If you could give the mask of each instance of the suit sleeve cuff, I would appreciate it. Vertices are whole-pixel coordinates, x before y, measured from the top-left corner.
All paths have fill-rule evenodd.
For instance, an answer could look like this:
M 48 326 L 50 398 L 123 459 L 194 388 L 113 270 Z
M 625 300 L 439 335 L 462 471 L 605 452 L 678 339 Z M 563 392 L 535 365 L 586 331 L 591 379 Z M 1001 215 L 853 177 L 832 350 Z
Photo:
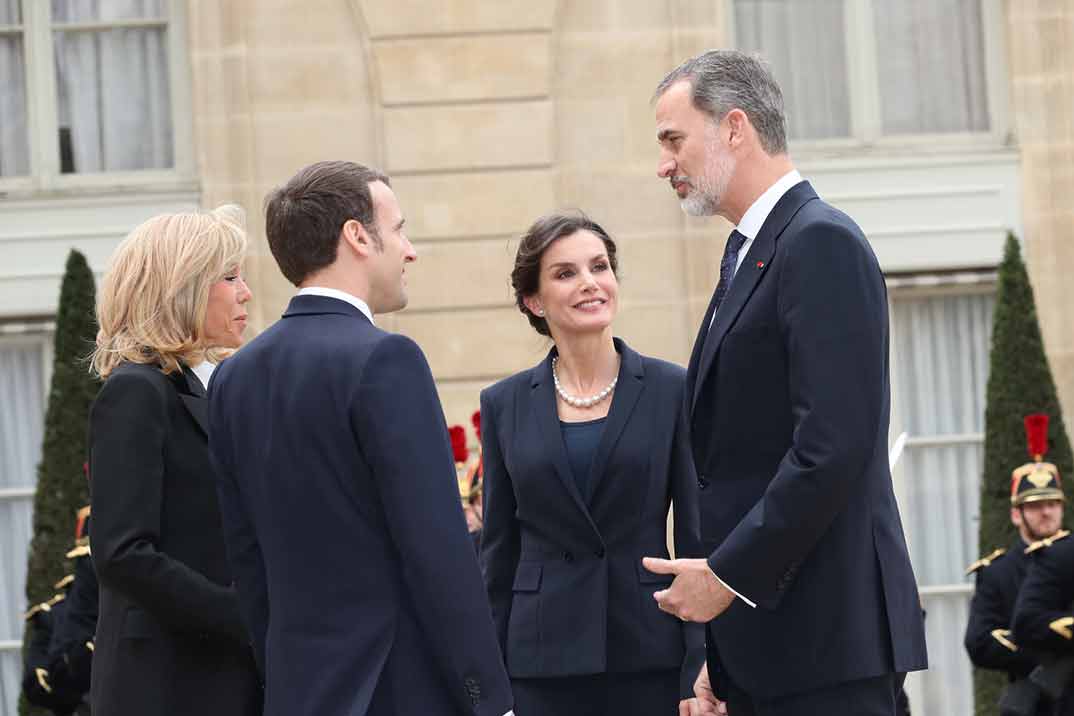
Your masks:
M 738 598 L 752 608 L 756 608 L 757 604 L 737 591 L 718 576 L 710 567 L 710 571 L 713 575 L 723 586 L 734 594 Z

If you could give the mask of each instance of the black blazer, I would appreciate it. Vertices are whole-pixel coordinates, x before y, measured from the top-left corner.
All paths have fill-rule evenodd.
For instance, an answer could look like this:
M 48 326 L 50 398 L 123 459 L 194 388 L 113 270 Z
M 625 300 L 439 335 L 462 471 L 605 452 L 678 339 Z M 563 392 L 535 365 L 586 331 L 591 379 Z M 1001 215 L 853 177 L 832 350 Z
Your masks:
M 91 548 L 100 586 L 99 614 L 92 672 L 91 706 L 96 716 L 160 714 L 260 714 L 260 688 L 226 557 L 213 472 L 208 458 L 204 392 L 194 376 L 187 372 L 163 373 L 155 366 L 126 363 L 116 368 L 105 382 L 92 406 L 89 423 L 89 455 L 92 499 Z
M 694 456 L 700 485 L 701 533 L 712 569 L 733 589 L 759 604 L 756 610 L 739 600 L 709 625 L 720 663 L 734 682 L 750 693 L 773 697 L 855 679 L 927 668 L 921 608 L 890 478 L 887 450 L 889 424 L 888 315 L 885 284 L 879 265 L 861 230 L 849 217 L 818 199 L 810 184 L 802 181 L 780 199 L 757 234 L 709 330 L 713 307 L 709 305 L 691 358 L 687 380 Z
M 697 492 L 683 408 L 684 370 L 676 365 L 639 355 L 618 338 L 614 341 L 621 358 L 619 379 L 589 477 L 590 495 L 582 496 L 570 471 L 557 414 L 551 367 L 555 350 L 540 364 L 495 384 L 481 393 L 482 437 L 485 499 L 482 553 L 485 581 L 508 671 L 513 678 L 565 676 L 682 668 L 682 697 L 692 697 L 692 685 L 703 659 L 704 634 L 701 625 L 686 625 L 658 609 L 652 593 L 670 585 L 670 577 L 651 573 L 641 567 L 642 556 L 667 556 L 667 514 L 673 501 L 676 556 L 699 556 Z
M 501 661 L 475 555 L 459 501 L 453 458 L 443 413 L 426 359 L 412 339 L 378 330 L 355 306 L 330 297 L 296 296 L 281 319 L 216 369 L 210 387 L 211 452 L 219 467 L 219 489 L 231 561 L 234 566 L 242 607 L 266 674 L 266 713 L 270 716 L 341 716 L 415 714 L 501 716 L 513 706 L 510 687 Z

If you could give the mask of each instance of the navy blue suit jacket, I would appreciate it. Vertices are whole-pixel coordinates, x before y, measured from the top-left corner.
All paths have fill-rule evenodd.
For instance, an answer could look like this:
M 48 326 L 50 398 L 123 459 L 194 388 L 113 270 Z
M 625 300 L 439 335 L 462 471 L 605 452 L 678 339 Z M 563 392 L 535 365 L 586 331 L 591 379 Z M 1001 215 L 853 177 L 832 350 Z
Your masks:
M 693 453 L 700 483 L 701 534 L 713 571 L 735 590 L 758 604 L 757 610 L 738 600 L 710 624 L 711 657 L 738 686 L 754 696 L 774 697 L 867 677 L 927 668 L 921 608 L 891 482 L 887 452 L 889 423 L 888 314 L 885 283 L 877 260 L 859 227 L 847 216 L 820 200 L 807 182 L 792 187 L 775 206 L 755 238 L 713 322 L 710 303 L 694 348 L 687 377 Z
M 351 304 L 332 298 L 298 295 L 280 320 L 217 369 L 210 384 L 210 450 L 218 466 L 220 499 L 227 543 L 243 610 L 265 675 L 267 716 L 371 716 L 426 713 L 501 716 L 513 706 L 476 560 L 459 502 L 448 433 L 431 374 L 420 348 L 409 338 L 381 331 Z
M 686 625 L 659 610 L 652 594 L 670 585 L 670 576 L 653 574 L 641 567 L 642 556 L 667 556 L 667 513 L 673 501 L 677 556 L 701 556 L 698 534 L 697 491 L 683 406 L 685 376 L 682 367 L 640 355 L 615 338 L 621 360 L 618 384 L 587 481 L 589 494 L 581 494 L 571 472 L 557 415 L 551 365 L 554 349 L 542 363 L 493 385 L 481 394 L 485 511 L 482 545 L 484 575 L 501 644 L 511 677 L 558 677 L 610 672 L 683 669 L 682 692 L 688 698 L 704 656 L 703 625 Z

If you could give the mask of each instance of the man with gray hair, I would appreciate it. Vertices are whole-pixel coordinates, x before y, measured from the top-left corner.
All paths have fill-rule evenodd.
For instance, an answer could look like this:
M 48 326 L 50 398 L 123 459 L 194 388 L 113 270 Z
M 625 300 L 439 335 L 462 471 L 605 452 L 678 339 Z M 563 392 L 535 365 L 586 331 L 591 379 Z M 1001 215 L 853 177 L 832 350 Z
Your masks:
M 644 560 L 649 571 L 675 575 L 670 587 L 653 595 L 663 610 L 683 620 L 707 623 L 707 663 L 696 682 L 692 712 L 742 715 L 837 714 L 892 716 L 905 673 L 928 667 L 919 599 L 893 491 L 886 450 L 890 407 L 887 300 L 884 279 L 872 249 L 855 221 L 821 200 L 794 168 L 787 152 L 782 93 L 765 62 L 740 52 L 719 50 L 693 57 L 666 76 L 654 92 L 660 178 L 668 179 L 687 213 L 697 216 L 721 215 L 736 226 L 726 243 L 714 294 L 699 331 L 688 370 L 686 396 L 700 496 L 701 532 L 708 559 Z

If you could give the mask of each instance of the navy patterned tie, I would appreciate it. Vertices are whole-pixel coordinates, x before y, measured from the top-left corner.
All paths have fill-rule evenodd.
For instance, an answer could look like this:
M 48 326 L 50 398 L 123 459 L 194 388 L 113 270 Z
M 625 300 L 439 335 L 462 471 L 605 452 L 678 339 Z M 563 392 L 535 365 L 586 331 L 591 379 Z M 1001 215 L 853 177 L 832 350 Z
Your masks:
M 735 270 L 739 253 L 747 237 L 736 230 L 732 231 L 727 240 L 720 266 L 720 277 L 715 292 L 713 314 L 713 320 L 729 289 Z

